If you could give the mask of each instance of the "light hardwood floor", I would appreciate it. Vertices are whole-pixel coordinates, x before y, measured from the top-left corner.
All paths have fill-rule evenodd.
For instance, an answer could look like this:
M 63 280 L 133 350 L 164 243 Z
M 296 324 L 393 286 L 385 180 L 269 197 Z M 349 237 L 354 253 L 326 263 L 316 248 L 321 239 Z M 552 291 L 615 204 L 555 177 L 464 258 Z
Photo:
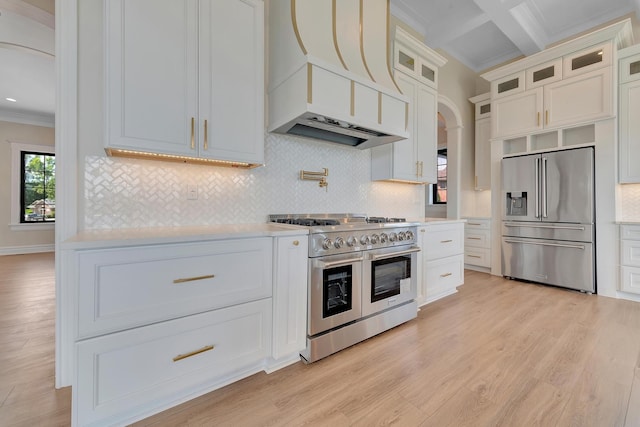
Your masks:
M 513 281 L 466 270 L 465 285 L 459 288 L 459 293 L 422 308 L 417 319 L 311 365 L 298 363 L 269 375 L 261 373 L 139 422 L 137 426 L 293 426 L 308 425 L 355 426 L 395 425 L 406 426 L 640 426 L 640 304 Z M 70 419 L 70 389 L 53 390 L 54 317 L 53 258 L 51 254 L 0 257 L 0 426 L 67 425 Z

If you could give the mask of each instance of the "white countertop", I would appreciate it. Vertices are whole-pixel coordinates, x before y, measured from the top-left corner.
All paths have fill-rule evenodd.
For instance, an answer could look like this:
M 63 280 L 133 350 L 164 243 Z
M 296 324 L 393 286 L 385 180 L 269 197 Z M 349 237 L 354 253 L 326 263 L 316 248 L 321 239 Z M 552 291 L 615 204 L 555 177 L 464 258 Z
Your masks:
M 62 249 L 88 249 L 157 244 L 179 243 L 240 238 L 287 236 L 294 235 L 305 235 L 309 232 L 307 228 L 293 225 L 269 223 L 259 223 L 257 224 L 236 224 L 201 226 L 158 227 L 117 229 L 85 230 L 62 243 Z
M 458 219 L 442 218 L 428 217 L 423 218 L 413 219 L 412 218 L 411 222 L 418 222 L 422 225 L 437 224 L 444 224 L 463 223 L 468 221 L 465 219 Z

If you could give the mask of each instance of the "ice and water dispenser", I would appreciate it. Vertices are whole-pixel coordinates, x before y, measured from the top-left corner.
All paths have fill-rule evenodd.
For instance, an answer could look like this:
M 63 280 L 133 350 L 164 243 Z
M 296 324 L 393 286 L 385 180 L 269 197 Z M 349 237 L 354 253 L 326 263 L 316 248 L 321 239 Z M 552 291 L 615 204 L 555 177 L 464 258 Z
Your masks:
M 527 216 L 527 192 L 506 192 L 506 216 Z

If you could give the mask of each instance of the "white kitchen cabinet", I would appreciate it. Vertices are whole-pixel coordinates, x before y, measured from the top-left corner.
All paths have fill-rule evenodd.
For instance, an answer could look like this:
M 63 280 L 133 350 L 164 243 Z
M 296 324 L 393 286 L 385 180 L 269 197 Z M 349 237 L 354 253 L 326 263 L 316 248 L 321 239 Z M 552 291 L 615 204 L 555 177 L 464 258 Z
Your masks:
M 620 290 L 628 293 L 640 294 L 640 225 L 620 225 Z
M 563 65 L 562 58 L 558 58 L 551 61 L 529 68 L 525 72 L 525 78 L 526 80 L 525 85 L 527 91 L 562 79 L 562 73 Z
M 469 99 L 475 103 L 475 161 L 474 159 L 475 173 L 474 186 L 475 190 L 491 190 L 491 104 L 490 93 L 486 93 Z
M 258 235 L 186 242 L 171 241 L 131 244 L 123 246 L 92 244 L 89 248 L 72 250 L 70 270 L 74 272 L 74 298 L 77 323 L 73 333 L 76 360 L 73 384 L 72 409 L 74 425 L 125 425 L 262 370 L 269 372 L 299 360 L 299 352 L 306 344 L 307 296 L 307 264 L 308 236 L 304 234 L 277 236 Z
M 504 137 L 535 132 L 542 129 L 563 127 L 613 116 L 613 107 L 611 67 L 606 67 L 587 73 L 582 73 L 570 78 L 566 78 L 540 87 L 507 97 L 498 99 L 493 102 L 492 127 L 493 137 Z
M 372 180 L 385 180 L 421 183 L 436 183 L 437 176 L 437 69 L 447 63 L 445 59 L 399 28 L 397 28 L 395 42 L 395 67 L 394 78 L 402 93 L 410 98 L 406 125 L 410 135 L 407 139 L 371 148 Z
M 393 143 L 372 148 L 372 180 L 394 180 L 435 183 L 437 170 L 437 93 L 432 89 L 401 73 L 396 73 L 395 79 L 403 94 L 409 97 L 411 101 L 408 107 L 408 127 L 411 131 L 409 138 Z
M 519 71 L 514 74 L 502 77 L 501 78 L 491 82 L 491 98 L 494 99 L 510 96 L 523 92 L 525 89 L 525 71 Z
M 271 299 L 265 299 L 235 306 L 81 341 L 77 345 L 77 383 L 72 386 L 75 425 L 123 425 L 140 418 L 141 414 L 153 413 L 180 402 L 187 396 L 201 394 L 216 386 L 224 385 L 228 379 L 241 373 L 251 374 L 261 369 L 259 361 L 270 354 Z
M 418 305 L 423 305 L 434 301 L 457 292 L 456 288 L 464 283 L 464 226 L 462 221 L 458 222 L 428 223 L 419 227 L 418 232 L 418 243 L 421 248 L 421 259 L 420 268 L 418 272 L 420 280 L 417 299 Z
M 465 267 L 472 269 L 486 272 L 491 266 L 491 218 L 467 218 L 464 228 L 465 237 L 464 246 L 464 259 Z
M 79 317 L 79 339 L 134 327 L 198 312 L 272 296 L 272 238 L 266 238 L 231 240 L 155 246 L 138 246 L 105 250 L 80 251 L 76 253 L 77 259 L 79 283 L 84 284 L 78 288 Z
M 620 73 L 618 121 L 619 129 L 619 183 L 640 183 L 640 135 L 640 90 L 640 45 L 636 45 L 620 51 L 619 69 Z
M 295 236 L 279 237 L 274 239 L 274 253 L 277 261 L 274 274 L 273 314 L 274 312 L 273 358 L 277 360 L 288 357 L 295 361 L 299 360 L 299 352 L 306 347 L 308 276 L 308 236 Z
M 142 0 L 134 1 L 115 0 L 106 2 L 105 121 L 106 136 L 105 147 L 107 151 L 122 150 L 234 162 L 248 163 L 252 166 L 262 164 L 264 159 L 264 8 L 262 0 L 189 0 L 181 2 L 166 0 Z

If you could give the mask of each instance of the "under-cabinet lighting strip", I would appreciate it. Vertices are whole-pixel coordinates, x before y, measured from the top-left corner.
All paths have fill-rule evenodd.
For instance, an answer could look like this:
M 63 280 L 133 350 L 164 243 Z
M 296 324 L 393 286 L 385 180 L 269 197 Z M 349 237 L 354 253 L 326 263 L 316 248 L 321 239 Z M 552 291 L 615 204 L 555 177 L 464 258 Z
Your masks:
M 229 167 L 247 169 L 263 166 L 262 164 L 257 164 L 220 160 L 213 159 L 197 158 L 185 156 L 145 152 L 121 149 L 107 148 L 105 150 L 108 156 L 118 157 L 133 158 L 148 160 L 160 160 L 192 164 L 201 164 L 205 165 Z

